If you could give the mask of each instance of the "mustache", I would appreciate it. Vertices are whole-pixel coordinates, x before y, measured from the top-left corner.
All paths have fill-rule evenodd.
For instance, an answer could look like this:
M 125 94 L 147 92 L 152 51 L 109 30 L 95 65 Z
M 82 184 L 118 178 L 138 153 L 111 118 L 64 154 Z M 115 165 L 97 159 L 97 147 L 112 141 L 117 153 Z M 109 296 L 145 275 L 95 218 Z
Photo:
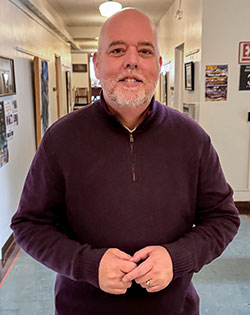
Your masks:
M 120 81 L 125 79 L 126 78 L 134 78 L 138 81 L 142 81 L 143 82 L 145 81 L 145 77 L 144 76 L 140 74 L 135 71 L 131 70 L 131 71 L 122 72 L 124 73 L 118 75 L 117 79 Z

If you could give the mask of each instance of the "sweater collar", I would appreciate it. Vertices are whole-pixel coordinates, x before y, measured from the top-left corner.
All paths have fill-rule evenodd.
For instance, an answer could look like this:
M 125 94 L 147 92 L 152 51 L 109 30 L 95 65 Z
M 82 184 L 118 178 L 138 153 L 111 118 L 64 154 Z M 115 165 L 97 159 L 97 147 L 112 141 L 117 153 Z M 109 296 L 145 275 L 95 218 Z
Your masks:
M 160 122 L 160 118 L 161 106 L 163 106 L 156 101 L 155 102 L 155 97 L 153 96 L 149 105 L 150 108 L 146 116 L 142 122 L 138 125 L 135 131 L 136 133 L 158 124 Z M 102 119 L 105 119 L 112 127 L 119 128 L 123 130 L 127 130 L 124 127 L 117 118 L 115 114 L 111 113 L 104 99 L 103 94 L 104 93 L 101 93 L 101 97 L 99 101 L 97 101 L 98 103 L 98 111 L 102 117 Z

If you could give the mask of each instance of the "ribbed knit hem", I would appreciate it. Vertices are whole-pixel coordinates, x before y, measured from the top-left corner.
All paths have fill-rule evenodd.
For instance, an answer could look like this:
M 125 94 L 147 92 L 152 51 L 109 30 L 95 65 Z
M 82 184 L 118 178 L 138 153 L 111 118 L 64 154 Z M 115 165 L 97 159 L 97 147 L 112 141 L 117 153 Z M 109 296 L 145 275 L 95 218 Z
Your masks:
M 73 272 L 75 280 L 79 281 L 83 281 L 87 282 L 96 287 L 99 288 L 98 274 L 100 261 L 105 252 L 106 252 L 107 248 L 97 249 L 93 249 L 90 247 L 86 248 L 84 248 L 81 255 L 78 255 L 78 259 L 74 262 L 73 267 L 74 271 Z
M 187 247 L 182 245 L 180 240 L 176 242 L 164 245 L 162 245 L 166 248 L 170 255 L 172 260 L 173 266 L 173 279 L 175 279 L 193 271 L 194 267 L 194 261 L 195 257 L 193 257 L 193 254 L 189 251 Z

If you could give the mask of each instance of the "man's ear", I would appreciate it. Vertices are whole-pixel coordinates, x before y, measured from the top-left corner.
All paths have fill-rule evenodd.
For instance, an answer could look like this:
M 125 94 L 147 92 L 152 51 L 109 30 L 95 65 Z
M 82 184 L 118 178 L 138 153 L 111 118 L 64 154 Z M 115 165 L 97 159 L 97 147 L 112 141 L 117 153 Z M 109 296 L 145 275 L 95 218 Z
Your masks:
M 99 79 L 99 56 L 98 52 L 95 52 L 93 56 L 93 61 L 95 73 L 96 78 Z
M 161 69 L 163 61 L 162 60 L 162 56 L 160 56 L 159 59 L 159 65 L 160 69 Z

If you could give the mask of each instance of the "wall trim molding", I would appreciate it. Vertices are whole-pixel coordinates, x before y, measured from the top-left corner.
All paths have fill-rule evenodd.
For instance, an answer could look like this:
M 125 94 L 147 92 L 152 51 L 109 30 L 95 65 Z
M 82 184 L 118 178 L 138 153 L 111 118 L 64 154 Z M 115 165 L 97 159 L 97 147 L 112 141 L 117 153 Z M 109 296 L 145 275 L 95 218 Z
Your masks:
M 13 251 L 16 244 L 15 242 L 13 232 L 3 246 L 1 250 L 2 254 L 1 265 L 3 268 L 6 263 L 8 258 L 11 254 Z
M 235 202 L 235 205 L 239 211 L 240 214 L 243 215 L 250 215 L 250 201 L 237 201 L 239 202 Z
M 1 250 L 2 252 L 2 258 L 0 261 L 0 285 L 1 283 L 1 282 L 4 278 L 13 262 L 20 248 L 15 242 L 13 234 L 12 233 L 4 245 Z

